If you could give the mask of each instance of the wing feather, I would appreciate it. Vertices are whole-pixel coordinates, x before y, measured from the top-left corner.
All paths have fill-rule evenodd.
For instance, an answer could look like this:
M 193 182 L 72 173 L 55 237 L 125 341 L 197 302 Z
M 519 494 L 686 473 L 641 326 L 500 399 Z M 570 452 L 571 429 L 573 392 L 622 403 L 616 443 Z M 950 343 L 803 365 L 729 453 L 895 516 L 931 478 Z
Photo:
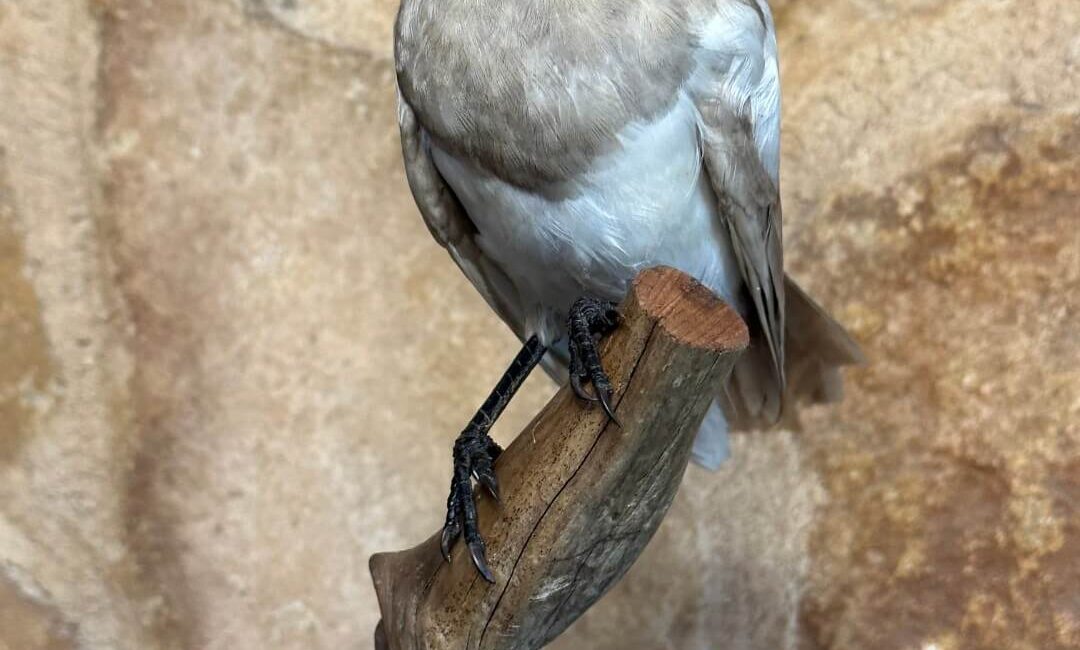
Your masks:
M 731 0 L 719 3 L 702 28 L 699 71 L 691 81 L 691 94 L 698 112 L 702 136 L 704 164 L 717 201 L 720 214 L 728 230 L 754 316 L 750 327 L 761 344 L 734 370 L 733 384 L 726 393 L 738 420 L 776 421 L 780 415 L 785 387 L 784 341 L 785 329 L 781 204 L 778 189 L 779 98 L 774 35 L 770 14 L 753 0 Z
M 477 229 L 451 188 L 439 172 L 432 158 L 429 138 L 416 118 L 415 113 L 398 90 L 398 116 L 406 175 L 414 198 L 424 220 L 435 240 L 446 249 L 466 277 L 477 289 L 492 309 L 520 338 L 524 337 L 524 317 L 518 291 L 506 274 L 480 249 L 475 240 Z

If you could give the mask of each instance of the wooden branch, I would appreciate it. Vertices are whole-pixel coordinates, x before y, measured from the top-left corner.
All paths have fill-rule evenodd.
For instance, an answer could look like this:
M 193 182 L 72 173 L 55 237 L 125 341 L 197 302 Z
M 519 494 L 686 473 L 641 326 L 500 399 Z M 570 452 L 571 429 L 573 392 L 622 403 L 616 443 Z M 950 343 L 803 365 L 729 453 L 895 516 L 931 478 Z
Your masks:
M 749 338 L 740 317 L 694 279 L 672 268 L 658 267 L 640 273 L 621 309 L 625 321 L 606 343 L 602 360 L 616 388 L 616 412 L 622 427 L 608 421 L 599 407 L 581 404 L 565 386 L 501 455 L 496 466 L 504 502 L 499 506 L 483 491 L 477 493 L 481 531 L 487 544 L 487 559 L 498 583 L 489 586 L 474 570 L 463 543 L 455 544 L 451 564 L 442 561 L 438 533 L 411 550 L 374 555 L 369 561 L 382 616 L 376 635 L 376 648 L 389 650 L 534 649 L 545 645 L 576 619 L 624 574 L 657 529 L 672 500 L 686 468 L 694 437 L 706 410 Z

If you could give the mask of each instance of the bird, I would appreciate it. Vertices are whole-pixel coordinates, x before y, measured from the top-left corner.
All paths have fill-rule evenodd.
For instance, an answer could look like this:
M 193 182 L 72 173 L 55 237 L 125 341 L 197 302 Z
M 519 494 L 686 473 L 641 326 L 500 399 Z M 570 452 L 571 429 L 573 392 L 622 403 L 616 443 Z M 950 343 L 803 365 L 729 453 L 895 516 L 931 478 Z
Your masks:
M 840 367 L 863 362 L 862 352 L 848 333 L 784 273 L 780 190 L 780 82 L 775 23 L 767 0 L 401 0 L 394 31 L 398 119 L 407 181 L 427 228 L 493 310 L 523 342 L 522 349 L 454 444 L 451 483 L 441 541 L 443 555 L 462 537 L 479 574 L 493 583 L 474 503 L 473 481 L 498 498 L 495 464 L 502 448 L 490 438 L 489 429 L 526 377 L 537 365 L 612 416 L 612 389 L 596 351 L 596 342 L 619 325 L 618 305 L 638 271 L 662 264 L 685 271 L 732 305 L 748 324 L 752 342 L 712 402 L 694 442 L 693 459 L 714 469 L 728 458 L 728 432 L 773 426 L 796 400 L 831 401 L 841 397 Z

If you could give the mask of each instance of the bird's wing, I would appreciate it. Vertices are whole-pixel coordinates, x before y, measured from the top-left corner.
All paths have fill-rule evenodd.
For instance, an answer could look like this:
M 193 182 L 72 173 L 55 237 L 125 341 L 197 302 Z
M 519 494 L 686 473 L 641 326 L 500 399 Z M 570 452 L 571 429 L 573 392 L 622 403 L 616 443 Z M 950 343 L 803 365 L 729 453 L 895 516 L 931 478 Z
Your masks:
M 524 338 L 524 317 L 517 290 L 506 274 L 475 244 L 476 228 L 456 196 L 437 169 L 432 158 L 429 137 L 417 120 L 414 112 L 399 90 L 397 95 L 398 103 L 398 116 L 406 175 L 412 194 L 425 222 L 436 241 L 447 249 L 454 261 L 491 307 L 511 328 L 520 338 Z
M 779 418 L 784 390 L 784 343 L 785 325 L 781 209 L 778 187 L 779 145 L 779 90 L 775 35 L 767 4 L 754 0 L 714 0 L 700 22 L 698 68 L 687 86 L 699 114 L 703 159 L 722 219 L 726 223 L 756 321 L 751 323 L 752 332 L 763 345 L 752 346 L 748 359 L 736 368 L 727 397 L 739 414 L 738 419 L 772 422 Z

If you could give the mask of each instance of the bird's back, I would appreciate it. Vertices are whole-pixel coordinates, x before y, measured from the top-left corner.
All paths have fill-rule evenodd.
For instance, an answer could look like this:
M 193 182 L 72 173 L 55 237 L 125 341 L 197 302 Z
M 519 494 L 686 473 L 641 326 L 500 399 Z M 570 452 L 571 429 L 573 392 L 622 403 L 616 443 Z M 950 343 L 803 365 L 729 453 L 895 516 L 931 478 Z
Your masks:
M 588 168 L 595 159 L 617 146 L 617 136 L 629 123 L 647 121 L 669 110 L 692 70 L 694 41 L 683 2 L 650 2 L 646 0 L 526 0 L 520 1 L 404 0 L 397 22 L 396 51 L 399 86 L 424 128 L 438 145 L 521 187 L 550 193 Z

